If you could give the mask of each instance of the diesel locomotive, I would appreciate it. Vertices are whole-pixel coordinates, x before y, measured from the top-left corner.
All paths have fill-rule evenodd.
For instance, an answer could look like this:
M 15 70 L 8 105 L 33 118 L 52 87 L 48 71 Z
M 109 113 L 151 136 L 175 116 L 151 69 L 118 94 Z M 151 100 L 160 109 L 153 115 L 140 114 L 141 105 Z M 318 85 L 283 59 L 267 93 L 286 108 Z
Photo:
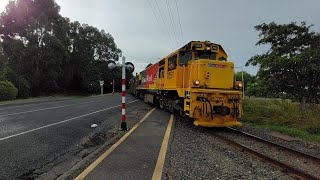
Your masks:
M 241 122 L 238 121 L 242 114 L 242 109 L 243 85 L 241 81 L 236 81 L 234 73 L 235 69 L 233 62 L 228 61 L 228 56 L 221 45 L 213 43 L 209 41 L 192 41 L 173 52 L 158 62 L 148 67 L 130 80 L 130 90 L 132 94 L 148 103 L 154 104 L 159 107 L 170 111 L 179 113 L 181 116 L 191 118 L 195 126 L 216 127 L 220 127 L 241 126 Z

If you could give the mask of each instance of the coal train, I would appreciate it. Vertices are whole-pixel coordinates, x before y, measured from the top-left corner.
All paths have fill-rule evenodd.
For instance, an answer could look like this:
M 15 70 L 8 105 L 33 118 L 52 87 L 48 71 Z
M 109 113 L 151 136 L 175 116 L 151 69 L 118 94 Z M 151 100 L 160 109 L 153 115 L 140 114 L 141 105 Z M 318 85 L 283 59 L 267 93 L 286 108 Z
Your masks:
M 213 43 L 209 41 L 192 41 L 173 52 L 158 62 L 148 67 L 130 80 L 130 91 L 132 94 L 148 103 L 151 103 L 163 109 L 178 113 L 183 117 L 187 117 L 193 120 L 194 125 L 198 126 L 213 127 L 220 127 L 241 126 L 239 119 L 242 115 L 243 84 L 242 81 L 236 81 L 234 73 L 235 68 L 234 63 L 227 60 L 228 56 L 221 45 Z

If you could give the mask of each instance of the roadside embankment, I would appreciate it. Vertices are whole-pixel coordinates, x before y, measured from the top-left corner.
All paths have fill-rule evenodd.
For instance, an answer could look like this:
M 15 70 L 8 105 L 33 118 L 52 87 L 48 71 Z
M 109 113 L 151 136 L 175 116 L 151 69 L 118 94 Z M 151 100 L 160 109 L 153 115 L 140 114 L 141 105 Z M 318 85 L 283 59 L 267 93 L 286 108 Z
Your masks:
M 291 100 L 259 98 L 250 98 L 246 97 L 244 100 L 243 111 L 244 109 L 244 116 L 242 117 L 242 121 L 248 124 L 254 125 L 254 126 L 280 132 L 286 134 L 308 140 L 320 142 L 320 104 L 307 104 L 305 110 L 302 110 L 299 103 L 291 101 Z

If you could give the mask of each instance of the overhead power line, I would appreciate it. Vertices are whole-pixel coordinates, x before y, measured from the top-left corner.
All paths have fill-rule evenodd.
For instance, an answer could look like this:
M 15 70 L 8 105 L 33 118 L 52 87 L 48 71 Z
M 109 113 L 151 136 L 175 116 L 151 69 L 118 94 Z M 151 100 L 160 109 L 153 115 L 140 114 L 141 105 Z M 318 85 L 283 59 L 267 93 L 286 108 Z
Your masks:
M 159 25 L 166 40 L 166 41 L 170 42 L 170 40 L 167 36 L 158 18 L 154 10 L 154 9 L 149 1 L 150 0 L 147 0 L 148 3 L 157 21 Z M 171 43 L 169 43 L 171 47 L 172 51 L 174 49 Z
M 184 43 L 184 39 L 182 29 L 180 18 L 179 8 L 178 7 L 177 0 L 175 0 L 176 7 L 178 16 L 178 18 L 179 22 L 178 20 L 180 27 L 180 31 L 183 43 Z
M 161 18 L 164 24 L 166 32 L 168 33 L 168 36 L 170 40 L 170 43 L 173 43 L 173 47 L 174 47 L 174 43 L 173 42 L 175 41 L 172 41 L 169 30 L 168 29 L 167 24 L 164 18 L 161 10 L 157 1 L 158 0 L 155 0 L 155 2 L 159 11 L 160 15 Z
M 164 0 L 166 1 L 166 4 L 168 9 L 171 22 L 172 27 L 174 32 L 175 40 L 176 40 L 177 48 L 180 48 L 178 47 L 179 45 L 179 40 L 177 34 L 175 25 L 173 16 L 172 11 L 170 6 L 170 2 L 169 4 L 168 0 Z

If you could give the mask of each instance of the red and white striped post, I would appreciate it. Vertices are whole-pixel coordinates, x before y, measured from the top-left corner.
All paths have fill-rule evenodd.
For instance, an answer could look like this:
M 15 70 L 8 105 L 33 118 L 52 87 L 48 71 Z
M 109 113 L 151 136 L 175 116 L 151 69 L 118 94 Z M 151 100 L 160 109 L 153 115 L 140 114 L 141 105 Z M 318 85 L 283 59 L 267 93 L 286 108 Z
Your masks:
M 126 117 L 125 111 L 126 107 L 126 102 L 125 104 L 126 97 L 125 99 L 126 95 L 126 71 L 125 58 L 123 55 L 122 60 L 122 107 L 121 124 L 121 129 L 119 129 L 125 131 L 127 130 Z

